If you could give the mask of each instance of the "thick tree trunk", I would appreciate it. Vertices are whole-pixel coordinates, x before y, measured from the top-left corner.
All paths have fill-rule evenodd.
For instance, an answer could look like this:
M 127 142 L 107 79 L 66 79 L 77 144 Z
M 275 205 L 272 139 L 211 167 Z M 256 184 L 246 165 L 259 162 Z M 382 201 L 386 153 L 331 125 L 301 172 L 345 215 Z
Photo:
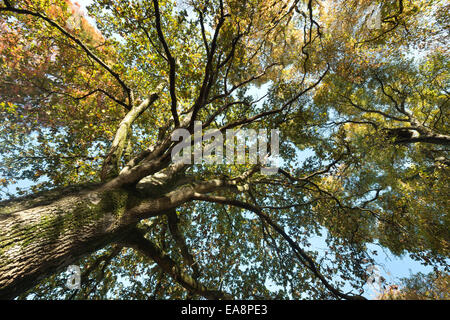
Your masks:
M 195 183 L 189 180 L 171 175 L 179 166 L 175 165 L 148 178 L 128 189 L 118 187 L 117 180 L 121 181 L 121 176 L 105 184 L 76 187 L 69 189 L 49 191 L 31 198 L 24 198 L 0 203 L 0 299 L 12 298 L 24 292 L 45 277 L 54 273 L 77 261 L 82 257 L 114 241 L 119 241 L 121 237 L 127 236 L 129 229 L 135 226 L 139 220 L 163 214 L 203 193 L 207 193 L 224 188 L 236 188 L 236 182 L 216 179 Z
M 75 262 L 84 256 L 104 246 L 124 234 L 132 222 L 124 213 L 130 204 L 130 198 L 129 193 L 123 190 L 106 191 L 98 188 L 93 190 L 84 190 L 68 194 L 63 192 L 55 196 L 54 193 L 42 194 L 37 198 L 33 199 L 25 198 L 0 204 L 0 298 L 12 298 L 30 288 L 43 278 Z

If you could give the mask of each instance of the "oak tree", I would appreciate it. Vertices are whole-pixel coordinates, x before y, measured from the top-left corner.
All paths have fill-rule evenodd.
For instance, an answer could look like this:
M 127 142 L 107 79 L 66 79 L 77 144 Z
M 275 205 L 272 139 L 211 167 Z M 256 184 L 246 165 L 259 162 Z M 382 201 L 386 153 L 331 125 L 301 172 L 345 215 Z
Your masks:
M 448 2 L 427 0 L 396 1 L 338 0 L 182 0 L 95 0 L 84 13 L 77 3 L 66 0 L 3 0 L 0 6 L 0 112 L 3 119 L 0 130 L 2 200 L 0 204 L 0 298 L 67 298 L 166 299 L 170 298 L 247 299 L 363 299 L 367 270 L 377 256 L 370 248 L 374 243 L 400 256 L 406 254 L 426 265 L 445 270 L 449 251 L 449 152 Z M 178 141 L 172 141 L 172 133 L 179 128 L 193 133 L 195 121 L 202 121 L 203 130 L 252 129 L 281 129 L 278 169 L 274 175 L 264 175 L 259 164 L 173 163 L 171 153 Z M 66 289 L 64 270 L 71 264 L 81 265 L 81 288 Z

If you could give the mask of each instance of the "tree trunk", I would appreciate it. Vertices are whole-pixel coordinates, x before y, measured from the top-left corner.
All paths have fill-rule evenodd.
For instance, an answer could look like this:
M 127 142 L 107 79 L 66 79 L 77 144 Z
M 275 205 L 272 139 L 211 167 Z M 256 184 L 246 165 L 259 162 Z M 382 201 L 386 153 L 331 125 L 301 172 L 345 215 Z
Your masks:
M 101 248 L 110 243 L 128 235 L 128 231 L 140 220 L 164 214 L 182 204 L 192 200 L 200 194 L 212 192 L 225 188 L 236 188 L 236 181 L 213 179 L 196 183 L 182 177 L 172 175 L 180 165 L 175 165 L 143 180 L 134 187 L 123 188 L 117 186 L 123 177 L 119 176 L 113 181 L 103 184 L 78 186 L 45 192 L 32 196 L 0 203 L 0 299 L 12 298 L 26 291 L 42 279 L 77 261 L 84 256 Z
M 130 193 L 124 190 L 103 190 L 99 188 L 85 187 L 83 191 L 67 192 L 63 190 L 58 193 L 53 192 L 43 193 L 33 199 L 25 198 L 6 202 L 0 205 L 0 298 L 7 299 L 15 297 L 30 288 L 44 278 L 77 261 L 85 255 L 103 247 L 107 244 L 124 234 L 133 221 L 124 213 L 132 201 Z

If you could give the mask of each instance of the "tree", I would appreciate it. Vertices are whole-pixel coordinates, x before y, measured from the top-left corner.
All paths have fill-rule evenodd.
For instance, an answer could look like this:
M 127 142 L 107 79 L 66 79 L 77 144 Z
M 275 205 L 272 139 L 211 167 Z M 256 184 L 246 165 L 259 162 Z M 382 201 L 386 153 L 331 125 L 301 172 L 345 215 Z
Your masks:
M 313 1 L 253 1 L 191 0 L 179 3 L 163 0 L 119 1 L 97 0 L 89 8 L 89 16 L 96 20 L 96 29 L 71 1 L 4 1 L 0 8 L 1 113 L 5 121 L 0 125 L 1 173 L 6 200 L 0 202 L 0 297 L 71 298 L 211 298 L 313 298 L 360 299 L 373 256 L 367 246 L 375 242 L 399 255 L 407 253 L 423 263 L 445 268 L 449 252 L 448 221 L 448 54 L 440 37 L 447 34 L 448 6 L 444 1 L 376 1 Z M 170 138 L 177 128 L 194 133 L 195 121 L 201 121 L 204 129 L 281 129 L 280 166 L 275 175 L 264 175 L 260 164 L 173 163 L 171 155 L 177 143 Z M 81 289 L 66 290 L 63 271 L 71 264 L 81 265 Z M 28 190 L 8 191 L 8 186 L 25 179 L 34 182 Z M 300 149 L 314 154 L 303 162 L 293 160 Z M 366 21 L 375 12 L 381 19 L 375 29 Z M 411 62 L 407 52 L 413 47 L 423 58 Z M 311 245 L 322 240 L 328 248 L 321 251 Z
M 432 272 L 428 274 L 424 274 L 420 272 L 412 275 L 408 278 L 401 278 L 401 286 L 392 286 L 383 292 L 378 298 L 385 300 L 449 300 L 449 277 L 448 273 Z

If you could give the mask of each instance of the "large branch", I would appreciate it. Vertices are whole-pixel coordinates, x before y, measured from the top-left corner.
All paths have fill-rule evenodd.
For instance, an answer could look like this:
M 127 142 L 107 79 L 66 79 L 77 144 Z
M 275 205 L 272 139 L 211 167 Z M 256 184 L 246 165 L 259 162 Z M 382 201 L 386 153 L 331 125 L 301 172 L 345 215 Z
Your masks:
M 145 234 L 142 230 L 136 229 L 129 233 L 128 237 L 121 241 L 124 245 L 135 249 L 144 255 L 155 261 L 161 269 L 176 281 L 190 292 L 196 294 L 200 295 L 208 299 L 215 300 L 223 299 L 230 300 L 234 298 L 230 295 L 219 290 L 214 290 L 208 288 L 185 272 L 179 267 L 175 261 L 151 241 L 145 238 Z
M 225 197 L 201 194 L 196 194 L 194 197 L 195 200 L 217 203 L 222 204 L 226 204 L 245 209 L 255 213 L 257 215 L 268 224 L 287 241 L 301 263 L 306 267 L 322 282 L 325 287 L 337 297 L 349 300 L 358 300 L 365 299 L 364 297 L 345 294 L 331 285 L 327 279 L 322 275 L 313 259 L 302 249 L 298 245 L 284 230 L 283 228 L 276 223 L 265 213 L 258 206 L 248 203 L 233 199 L 229 199 Z
M 167 215 L 169 230 L 177 245 L 181 252 L 182 256 L 186 263 L 193 271 L 193 279 L 197 279 L 200 274 L 200 271 L 198 266 L 186 243 L 185 237 L 182 233 L 179 228 L 179 219 L 177 215 L 176 210 L 170 210 Z
M 162 31 L 161 24 L 161 20 L 159 7 L 158 0 L 153 0 L 154 7 L 155 13 L 155 24 L 159 40 L 163 46 L 167 59 L 169 63 L 169 88 L 171 99 L 171 110 L 174 122 L 176 128 L 180 126 L 177 110 L 176 83 L 175 85 L 176 79 L 176 74 L 175 76 L 176 68 L 176 63 L 171 53 Z
M 400 128 L 385 128 L 384 130 L 388 132 L 388 135 L 393 137 L 395 140 L 394 142 L 398 144 L 426 143 L 440 145 L 445 146 L 450 144 L 450 136 L 436 133 L 429 130 L 424 130 L 424 128 L 406 127 Z
M 122 154 L 125 148 L 130 129 L 132 124 L 142 113 L 158 99 L 158 94 L 153 94 L 146 99 L 138 106 L 134 106 L 127 114 L 121 122 L 118 129 L 116 133 L 109 152 L 103 164 L 101 176 L 103 181 L 107 180 L 110 177 L 115 177 L 118 173 Z
M 192 108 L 192 116 L 190 120 L 189 129 L 193 129 L 194 121 L 195 121 L 200 110 L 207 102 L 209 94 L 214 82 L 214 79 L 218 70 L 215 72 L 213 72 L 213 65 L 218 43 L 219 35 L 221 29 L 226 19 L 229 15 L 224 13 L 223 2 L 222 0 L 220 2 L 220 14 L 209 49 L 208 50 L 207 59 L 203 81 L 201 86 L 199 95 L 196 100 Z
M 236 181 L 215 179 L 181 186 L 169 192 L 158 194 L 154 198 L 142 197 L 136 190 L 120 188 L 120 184 L 110 183 L 82 187 L 78 189 L 62 190 L 58 192 L 45 192 L 35 199 L 24 198 L 0 203 L 0 298 L 11 298 L 23 293 L 48 275 L 62 270 L 68 265 L 76 262 L 85 255 L 100 249 L 121 237 L 141 220 L 161 215 L 174 208 L 192 200 L 195 194 L 202 194 L 230 188 L 238 188 Z

